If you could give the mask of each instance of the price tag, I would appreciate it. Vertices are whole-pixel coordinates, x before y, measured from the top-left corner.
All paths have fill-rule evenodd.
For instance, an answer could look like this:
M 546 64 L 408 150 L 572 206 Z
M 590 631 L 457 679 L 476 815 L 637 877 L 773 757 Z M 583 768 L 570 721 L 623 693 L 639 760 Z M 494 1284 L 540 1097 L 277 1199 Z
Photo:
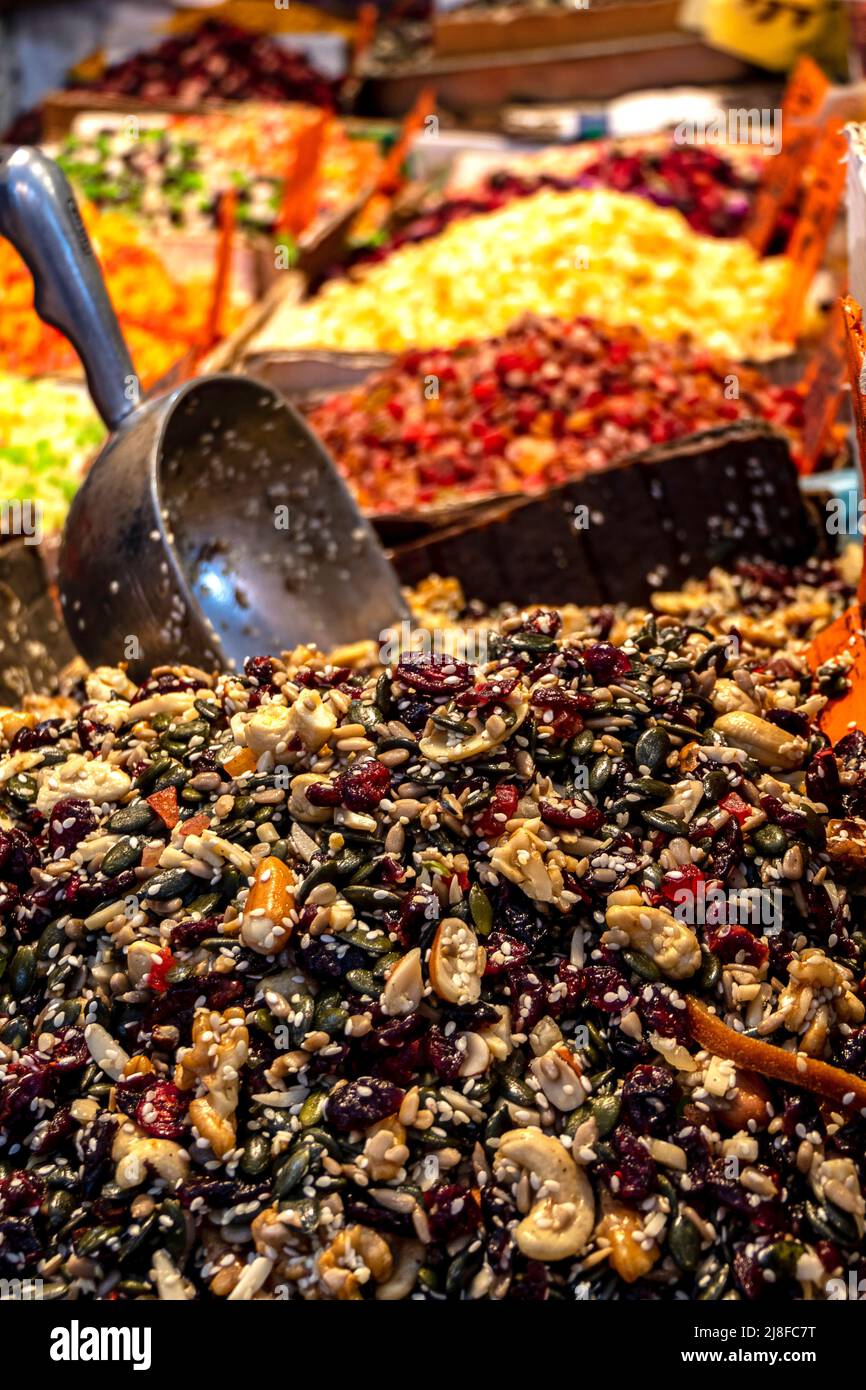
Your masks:
M 847 367 L 847 340 L 846 323 L 841 304 L 837 302 L 831 309 L 827 327 L 804 376 L 801 388 L 804 402 L 804 423 L 802 433 L 803 453 L 801 468 L 802 474 L 811 474 L 819 464 L 828 436 L 837 417 L 845 386 Z
M 746 230 L 746 237 L 759 254 L 764 254 L 770 242 L 781 212 L 794 198 L 802 176 L 805 161 L 816 134 L 815 126 L 809 124 L 809 118 L 818 111 L 829 84 L 822 71 L 812 59 L 803 56 L 799 61 L 787 84 L 782 104 L 782 147 L 778 155 L 766 160 L 751 219 Z
M 278 222 L 278 230 L 297 237 L 310 225 L 316 214 L 320 173 L 326 134 L 330 119 L 326 110 L 315 114 L 298 136 L 295 146 L 290 171 L 286 179 Z
M 841 121 L 834 121 L 827 124 L 814 144 L 804 182 L 807 189 L 800 216 L 792 234 L 787 253 L 791 266 L 791 276 L 785 293 L 782 311 L 776 326 L 777 335 L 786 340 L 795 341 L 800 329 L 806 298 L 813 279 L 821 264 L 828 239 L 835 220 L 845 184 L 847 147 Z
M 842 300 L 842 311 L 844 320 L 848 377 L 851 389 L 852 408 L 856 429 L 861 476 L 866 464 L 866 400 L 863 395 L 866 382 L 864 378 L 864 361 L 866 357 L 866 341 L 864 337 L 861 308 L 849 295 Z M 866 568 L 864 568 L 864 576 L 861 580 L 861 589 L 866 581 Z M 865 598 L 861 592 L 861 601 Z
M 220 194 L 218 209 L 218 223 L 219 229 L 211 304 L 205 331 L 204 352 L 209 350 L 220 340 L 223 318 L 230 291 L 232 258 L 236 231 L 236 193 L 233 188 Z

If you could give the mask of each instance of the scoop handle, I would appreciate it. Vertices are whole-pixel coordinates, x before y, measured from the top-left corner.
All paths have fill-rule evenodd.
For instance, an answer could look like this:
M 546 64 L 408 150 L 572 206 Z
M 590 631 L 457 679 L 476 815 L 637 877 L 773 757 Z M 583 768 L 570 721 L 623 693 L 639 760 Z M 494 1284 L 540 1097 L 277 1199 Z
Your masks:
M 136 406 L 139 396 L 138 379 L 104 283 L 102 274 L 69 183 L 57 164 L 33 147 L 0 146 L 0 234 L 6 237 L 20 254 L 34 278 L 34 304 L 39 317 L 69 338 L 84 366 L 91 397 L 104 422 L 113 431 Z

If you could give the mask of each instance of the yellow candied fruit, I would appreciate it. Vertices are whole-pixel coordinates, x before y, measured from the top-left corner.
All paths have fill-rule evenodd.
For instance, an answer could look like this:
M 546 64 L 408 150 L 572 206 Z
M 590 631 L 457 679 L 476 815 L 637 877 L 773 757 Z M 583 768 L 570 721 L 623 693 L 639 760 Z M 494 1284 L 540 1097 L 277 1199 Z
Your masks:
M 656 207 L 642 199 L 605 190 L 543 192 L 491 213 L 454 223 L 434 239 L 400 249 L 353 280 L 334 281 L 307 305 L 286 304 L 257 337 L 253 350 L 301 346 L 396 351 L 411 347 L 449 346 L 463 339 L 496 336 L 527 311 L 566 319 L 584 315 L 615 326 L 637 325 L 649 336 L 669 340 L 686 333 L 695 335 L 707 349 L 735 358 L 766 358 L 783 349 L 772 333 L 791 265 L 784 257 L 760 259 L 744 239 L 716 239 L 695 234 L 678 211 Z

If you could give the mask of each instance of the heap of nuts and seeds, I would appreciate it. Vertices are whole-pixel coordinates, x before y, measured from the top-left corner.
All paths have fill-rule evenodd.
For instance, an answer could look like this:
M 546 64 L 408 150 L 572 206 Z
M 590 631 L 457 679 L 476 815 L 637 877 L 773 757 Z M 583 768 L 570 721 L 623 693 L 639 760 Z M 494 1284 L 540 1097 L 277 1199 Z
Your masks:
M 0 1274 L 43 1279 L 45 1297 L 278 1299 L 825 1298 L 863 1264 L 866 1083 L 863 898 L 866 857 L 866 734 L 855 729 L 832 749 L 815 719 L 845 680 L 844 663 L 810 674 L 803 645 L 851 596 L 838 568 L 815 562 L 798 572 L 750 564 L 657 599 L 654 613 L 572 609 L 468 614 L 454 585 L 425 586 L 423 642 L 383 668 L 370 644 L 325 656 L 311 649 L 250 659 L 240 675 L 163 666 L 138 687 L 121 668 L 72 671 L 64 694 L 0 712 L 0 1139 Z

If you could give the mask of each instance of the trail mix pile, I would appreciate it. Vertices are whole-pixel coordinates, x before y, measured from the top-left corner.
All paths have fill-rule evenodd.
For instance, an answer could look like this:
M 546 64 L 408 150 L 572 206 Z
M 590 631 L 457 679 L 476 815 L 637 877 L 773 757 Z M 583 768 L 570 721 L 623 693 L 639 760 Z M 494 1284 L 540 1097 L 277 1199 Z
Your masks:
M 500 337 L 446 349 L 410 350 L 362 386 L 336 394 L 314 409 L 309 420 L 339 465 L 363 508 L 378 514 L 465 502 L 465 497 L 536 491 L 607 468 L 628 455 L 734 419 L 766 419 L 787 431 L 796 457 L 803 423 L 803 394 L 795 387 L 774 386 L 757 371 L 716 357 L 682 339 L 670 344 L 648 339 L 638 328 L 610 329 L 583 317 L 568 323 L 529 314 Z
M 1 714 L 3 977 L 0 990 L 0 1273 L 43 1278 L 47 1297 L 284 1299 L 823 1298 L 850 1269 L 863 1273 L 866 1052 L 861 894 L 866 853 L 866 736 L 858 730 L 828 748 L 815 717 L 844 681 L 843 666 L 808 673 L 802 642 L 844 606 L 852 592 L 837 569 L 815 563 L 798 572 L 750 565 L 660 598 L 656 614 L 566 608 L 466 618 L 454 586 L 426 587 L 427 644 L 382 669 L 368 644 L 325 657 L 310 649 L 250 659 L 241 675 L 162 667 L 138 688 L 120 668 L 80 672 L 64 695 Z M 444 652 L 455 638 L 473 643 L 478 664 Z M 731 922 L 744 897 L 762 910 Z

